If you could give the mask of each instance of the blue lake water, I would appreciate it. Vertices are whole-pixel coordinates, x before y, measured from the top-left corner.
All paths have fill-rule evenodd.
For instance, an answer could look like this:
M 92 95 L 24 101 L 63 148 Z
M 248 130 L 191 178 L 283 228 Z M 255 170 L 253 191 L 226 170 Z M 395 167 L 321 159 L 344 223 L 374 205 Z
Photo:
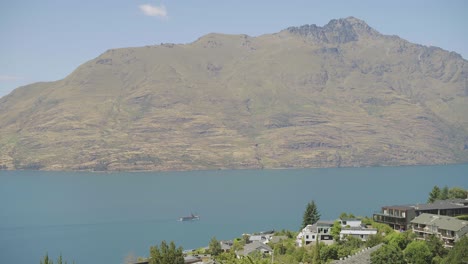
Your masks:
M 468 165 L 439 166 L 314 169 L 274 170 L 250 170 L 138 173 L 39 172 L 31 171 L 0 171 L 0 263 L 38 263 L 46 252 L 55 258 L 61 253 L 68 261 L 75 260 L 77 264 L 90 263 L 123 263 L 126 255 L 147 256 L 151 245 L 159 244 L 161 240 L 172 241 L 186 249 L 206 246 L 213 235 L 220 239 L 231 239 L 246 233 L 274 229 L 299 230 L 306 203 L 314 199 L 323 219 L 336 219 L 341 212 L 351 212 L 357 215 L 370 216 L 383 205 L 415 203 L 425 203 L 428 194 L 434 185 L 468 187 Z M 194 222 L 177 222 L 178 217 L 197 212 L 202 218 Z

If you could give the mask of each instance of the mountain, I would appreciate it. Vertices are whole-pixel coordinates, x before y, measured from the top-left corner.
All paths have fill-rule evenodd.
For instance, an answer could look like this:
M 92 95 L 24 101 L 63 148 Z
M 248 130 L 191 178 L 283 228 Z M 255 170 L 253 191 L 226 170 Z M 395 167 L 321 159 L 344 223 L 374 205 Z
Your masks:
M 277 33 L 253 37 L 242 35 L 208 34 L 189 44 L 169 44 L 108 50 L 98 57 L 83 64 L 63 80 L 20 87 L 0 100 L 0 167 L 8 169 L 79 170 L 178 170 L 371 166 L 461 163 L 468 162 L 468 63 L 460 55 L 437 48 L 414 44 L 398 37 L 381 34 L 359 19 L 351 17 L 331 21 L 323 27 L 312 25 L 288 28 Z

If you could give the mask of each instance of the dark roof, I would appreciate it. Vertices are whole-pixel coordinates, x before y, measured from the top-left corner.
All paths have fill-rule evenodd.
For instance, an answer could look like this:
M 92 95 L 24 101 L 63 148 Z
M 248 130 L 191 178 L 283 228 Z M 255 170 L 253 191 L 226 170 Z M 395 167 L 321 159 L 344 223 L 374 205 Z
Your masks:
M 466 206 L 458 204 L 453 203 L 449 201 L 445 201 L 443 200 L 441 201 L 437 201 L 433 203 L 425 204 L 417 204 L 413 206 L 416 210 L 430 210 L 447 209 L 451 209 L 468 208 L 468 206 Z
M 413 210 L 414 208 L 410 205 L 393 205 L 389 206 L 383 206 L 382 208 L 394 209 L 399 210 Z

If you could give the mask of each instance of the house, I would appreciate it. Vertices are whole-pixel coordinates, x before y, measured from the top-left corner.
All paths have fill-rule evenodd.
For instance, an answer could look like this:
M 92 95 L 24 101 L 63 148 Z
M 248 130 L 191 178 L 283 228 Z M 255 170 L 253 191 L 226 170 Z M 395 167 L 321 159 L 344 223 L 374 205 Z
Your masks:
M 237 257 L 239 258 L 250 255 L 251 254 L 255 252 L 258 252 L 263 255 L 267 254 L 271 254 L 273 250 L 272 249 L 272 248 L 267 245 L 263 243 L 258 241 L 254 241 L 254 242 L 247 244 L 244 246 L 243 250 L 240 250 L 236 252 Z
M 342 228 L 340 234 L 340 240 L 344 239 L 349 236 L 355 237 L 360 239 L 363 241 L 367 241 L 367 240 L 370 235 L 376 235 L 377 233 L 377 229 L 372 228 L 368 228 L 364 225 L 363 225 L 361 220 L 359 219 L 342 219 L 338 221 L 340 221 Z
M 326 244 L 333 244 L 333 237 L 330 232 L 333 225 L 335 221 L 319 221 L 312 225 L 308 225 L 302 229 L 296 238 L 296 244 L 300 247 L 307 245 L 318 240 Z
M 232 246 L 233 246 L 233 241 L 231 240 L 228 240 L 224 241 L 220 241 L 221 248 L 223 252 L 228 252 L 230 251 Z
M 387 224 L 391 227 L 396 230 L 401 230 L 403 231 L 408 229 L 410 225 L 410 221 L 416 216 L 416 212 L 414 207 L 403 205 L 396 205 L 392 206 L 386 206 L 382 207 L 381 213 L 373 213 L 373 219 L 375 222 Z
M 343 227 L 340 233 L 340 240 L 345 239 L 345 237 L 349 236 L 358 238 L 362 240 L 363 241 L 367 241 L 367 240 L 370 235 L 376 235 L 377 233 L 377 229 L 372 228 L 368 228 L 361 226 L 357 227 Z
M 468 214 L 468 200 L 464 199 L 451 199 L 449 200 L 438 200 L 432 203 L 424 204 L 419 204 L 412 206 L 415 208 L 417 216 L 424 213 L 440 215 L 451 216 L 455 216 Z
M 425 213 L 449 216 L 455 216 L 468 214 L 468 199 L 451 199 L 449 200 L 438 200 L 433 203 L 425 204 L 402 205 L 388 206 L 383 206 L 380 212 L 372 214 L 375 222 L 389 224 L 393 229 L 402 231 L 410 229 L 411 225 L 410 223 L 415 217 Z
M 468 221 L 463 221 L 453 217 L 440 215 L 430 214 L 424 213 L 414 218 L 411 222 L 412 230 L 416 235 L 418 239 L 427 239 L 430 235 L 434 235 L 439 238 L 443 241 L 445 247 L 452 247 L 457 240 L 463 236 L 468 234 Z
M 273 236 L 274 234 L 274 230 L 270 230 L 272 231 L 266 231 L 250 235 L 249 236 L 249 241 L 252 242 L 258 241 L 264 243 L 264 244 L 268 243 Z
M 354 218 L 346 218 L 344 219 L 340 219 L 339 221 L 342 227 L 347 227 L 345 226 L 354 227 L 360 227 L 362 223 L 360 219 Z
M 203 261 L 200 257 L 189 255 L 184 257 L 184 263 L 187 264 L 196 264 L 203 263 Z

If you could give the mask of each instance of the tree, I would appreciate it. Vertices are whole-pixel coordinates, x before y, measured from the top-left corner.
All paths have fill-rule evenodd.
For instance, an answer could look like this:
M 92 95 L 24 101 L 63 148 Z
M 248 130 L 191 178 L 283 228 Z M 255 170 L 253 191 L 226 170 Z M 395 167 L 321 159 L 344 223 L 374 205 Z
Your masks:
M 425 241 L 418 240 L 414 240 L 416 241 L 413 241 L 409 244 L 408 245 L 404 251 L 404 256 L 408 263 L 415 264 L 422 264 L 431 263 L 432 258 L 432 254 L 428 246 Z
M 427 240 L 426 238 L 426 243 L 428 246 L 431 253 L 432 251 L 433 255 L 432 256 L 433 258 L 438 257 L 443 257 L 446 255 L 447 251 L 444 247 L 442 241 L 436 236 L 432 234 L 428 236 Z
M 65 262 L 63 262 L 63 258 L 61 252 L 57 260 L 57 264 L 64 264 L 62 263 L 67 264 L 66 260 Z
M 338 259 L 338 250 L 337 246 L 334 245 L 336 244 L 334 244 L 327 246 L 323 246 L 320 250 L 320 257 L 323 263 L 327 263 L 330 260 L 334 260 Z
M 314 254 L 313 263 L 316 264 L 321 264 L 320 253 L 320 248 L 319 239 L 317 239 L 316 242 Z
M 330 233 L 333 237 L 335 241 L 339 241 L 340 239 L 340 233 L 342 229 L 341 224 L 339 221 L 335 221 L 330 231 Z
M 384 245 L 375 251 L 371 253 L 371 263 L 374 264 L 385 264 L 389 263 L 396 264 L 405 264 L 405 260 L 404 259 L 403 254 L 400 248 L 391 244 L 386 244 L 388 245 Z
M 159 248 L 156 244 L 156 246 L 151 246 L 150 249 L 150 264 L 184 264 L 183 250 L 181 247 L 177 248 L 176 247 L 174 243 L 175 242 L 171 242 L 169 247 L 165 241 L 162 241 Z
M 402 250 L 404 250 L 410 242 L 412 242 L 416 236 L 412 231 L 408 230 L 409 231 L 401 232 L 395 232 L 385 237 L 385 240 L 389 243 L 387 244 L 392 244 L 398 247 Z
M 53 264 L 53 262 L 50 258 L 49 260 L 49 257 L 47 252 L 46 254 L 43 259 L 43 260 L 40 261 L 40 264 Z
M 320 215 L 316 206 L 315 202 L 312 199 L 312 201 L 308 203 L 305 211 L 303 216 L 303 220 L 301 229 L 302 229 L 308 225 L 310 225 L 314 224 L 320 219 Z
M 447 185 L 445 186 L 441 189 L 440 198 L 440 200 L 447 200 L 449 197 L 449 189 Z
M 215 238 L 217 237 L 212 237 L 211 241 L 209 243 L 209 251 L 211 255 L 216 256 L 223 252 L 222 251 L 222 250 L 220 242 Z
M 465 189 L 458 187 L 454 187 L 450 189 L 448 194 L 448 198 L 453 199 L 466 199 L 467 197 L 467 191 Z
M 367 239 L 365 243 L 366 247 L 372 247 L 376 246 L 384 241 L 384 239 L 382 235 L 378 233 L 374 235 L 370 235 Z
M 429 194 L 428 203 L 432 203 L 437 200 L 440 199 L 441 193 L 441 191 L 439 187 L 438 186 L 434 186 L 432 190 Z
M 356 216 L 352 213 L 347 214 L 346 212 L 342 212 L 339 217 L 341 220 L 346 219 L 354 219 L 355 217 Z
M 442 262 L 444 264 L 457 264 L 468 263 L 468 250 L 466 250 L 468 247 L 468 237 L 464 235 L 461 239 L 456 242 L 455 243 L 454 247 L 450 250 L 447 256 Z

